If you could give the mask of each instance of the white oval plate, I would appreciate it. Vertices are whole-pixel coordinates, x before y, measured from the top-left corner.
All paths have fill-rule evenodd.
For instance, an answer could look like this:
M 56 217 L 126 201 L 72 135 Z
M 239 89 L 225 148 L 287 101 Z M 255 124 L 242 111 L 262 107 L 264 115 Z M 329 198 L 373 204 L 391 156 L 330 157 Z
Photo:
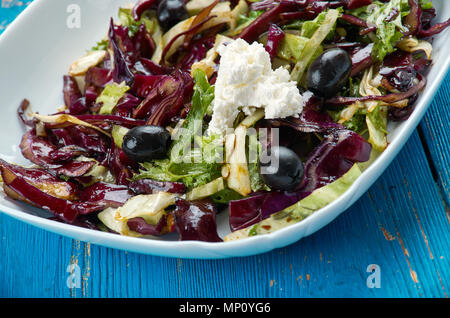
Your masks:
M 27 163 L 23 158 L 18 147 L 24 129 L 17 118 L 16 109 L 23 98 L 28 98 L 31 102 L 33 110 L 45 114 L 51 113 L 62 104 L 62 76 L 67 73 L 69 65 L 83 54 L 107 33 L 110 16 L 116 17 L 117 8 L 130 1 L 124 0 L 35 0 L 7 29 L 0 38 L 0 102 L 3 114 L 0 119 L 0 156 L 10 162 Z M 434 64 L 428 75 L 428 84 L 418 101 L 415 111 L 409 119 L 401 124 L 390 127 L 390 144 L 386 151 L 364 172 L 345 194 L 332 203 L 301 222 L 271 234 L 253 237 L 244 240 L 224 243 L 210 243 L 195 241 L 178 242 L 175 234 L 163 240 L 154 240 L 134 238 L 86 229 L 45 219 L 42 211 L 5 197 L 2 191 L 0 198 L 0 210 L 15 218 L 44 229 L 79 240 L 86 241 L 101 245 L 140 253 L 183 258 L 221 258 L 253 255 L 288 245 L 315 232 L 329 223 L 354 203 L 378 178 L 398 153 L 422 118 L 450 65 L 450 30 L 446 31 L 435 37 L 433 57 Z M 437 21 L 443 21 L 450 16 L 450 1 L 434 1 L 438 14 Z M 219 233 L 222 237 L 229 232 L 227 214 L 222 212 L 218 217 Z M 80 16 L 79 22 L 75 15 L 79 10 Z M 78 22 L 81 28 L 76 28 Z

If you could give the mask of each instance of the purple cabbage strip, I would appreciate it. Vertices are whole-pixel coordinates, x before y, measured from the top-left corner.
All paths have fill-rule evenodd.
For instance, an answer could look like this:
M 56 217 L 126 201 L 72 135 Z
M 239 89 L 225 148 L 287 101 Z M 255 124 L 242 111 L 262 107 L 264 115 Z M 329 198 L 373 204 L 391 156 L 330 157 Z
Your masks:
M 91 85 L 102 88 L 112 81 L 112 74 L 111 70 L 104 68 L 94 67 L 90 67 L 85 76 L 85 81 L 87 86 Z
M 234 231 L 246 228 L 267 218 L 274 213 L 278 212 L 294 204 L 308 195 L 308 192 L 295 192 L 291 193 L 274 191 L 272 192 L 267 192 L 255 193 L 248 197 L 238 200 L 230 201 L 229 206 L 229 222 L 231 231 Z
M 194 63 L 199 61 L 205 58 L 208 51 L 210 49 L 214 46 L 215 41 L 215 37 L 208 37 L 206 38 L 202 38 L 191 43 L 188 49 L 186 49 L 187 52 L 177 64 L 177 68 L 185 71 L 190 73 L 191 68 Z
M 159 83 L 167 80 L 171 80 L 171 79 L 170 75 L 144 75 L 136 74 L 135 76 L 135 80 L 133 85 L 132 90 L 136 95 L 142 98 L 145 98 L 150 94 L 151 90 L 155 88 Z
M 42 180 L 43 176 L 47 181 L 53 177 L 39 169 L 26 169 L 18 166 L 12 165 L 0 159 L 0 168 L 4 182 L 3 186 L 4 190 L 10 197 L 44 209 L 49 211 L 66 222 L 71 223 L 75 221 L 80 214 L 85 215 L 100 211 L 104 209 L 104 205 L 95 203 L 75 201 L 68 200 L 56 197 L 51 195 L 40 188 L 45 189 L 45 184 Z M 40 178 L 35 180 L 30 180 L 30 173 L 34 173 L 40 171 Z
M 73 110 L 74 104 L 75 104 L 83 97 L 82 94 L 74 77 L 67 75 L 66 74 L 63 78 L 63 92 L 65 105 L 69 108 L 69 112 L 72 108 Z
M 30 104 L 30 102 L 26 99 L 24 99 L 20 104 L 17 110 L 17 113 L 20 120 L 24 125 L 30 127 L 34 127 L 37 121 L 33 118 L 31 118 L 27 117 L 26 113 L 29 108 Z
M 140 104 L 142 100 L 139 98 L 131 94 L 127 93 L 125 93 L 125 95 L 120 99 L 118 103 L 114 109 L 114 114 L 121 117 L 130 117 L 132 113 L 133 110 Z
M 278 47 L 282 40 L 285 36 L 285 34 L 281 28 L 274 24 L 271 24 L 269 29 L 267 41 L 265 47 L 266 50 L 269 54 L 271 59 L 272 59 L 276 56 Z
M 425 30 L 430 28 L 432 26 L 432 22 L 433 20 L 436 16 L 436 12 L 435 8 L 432 8 L 423 10 L 420 18 L 420 22 L 421 28 L 425 29 Z
M 427 81 L 425 77 L 418 73 L 417 76 L 419 82 L 410 89 L 404 92 L 398 93 L 391 93 L 386 95 L 380 96 L 375 96 L 353 97 L 347 97 L 337 96 L 327 100 L 325 103 L 332 106 L 345 105 L 349 105 L 354 103 L 357 101 L 363 102 L 368 101 L 382 101 L 386 103 L 392 103 L 400 101 L 408 98 L 412 96 L 417 93 L 425 87 Z
M 156 45 L 151 35 L 147 30 L 145 24 L 141 24 L 139 27 L 138 31 L 133 38 L 135 54 L 139 57 L 146 58 L 151 58 L 156 48 Z
M 216 216 L 216 209 L 213 203 L 207 200 L 189 202 L 181 199 L 177 199 L 176 204 L 176 208 L 174 212 L 175 220 L 175 228 L 179 234 L 179 238 L 181 241 L 192 240 L 211 242 L 221 242 L 222 240 L 217 233 Z
M 172 46 L 179 38 L 183 36 L 192 38 L 195 35 L 200 31 L 203 26 L 204 25 L 213 18 L 216 16 L 207 16 L 201 21 L 192 26 L 186 31 L 178 34 L 170 40 L 170 42 L 164 47 L 161 58 L 163 62 L 166 61 L 166 56 Z M 186 46 L 189 43 L 185 43 Z
M 129 189 L 138 195 L 143 194 L 151 194 L 159 192 L 178 193 L 182 194 L 186 192 L 186 186 L 182 183 L 176 182 L 172 182 L 160 181 L 149 179 L 139 179 L 141 180 L 132 181 L 129 185 Z
M 354 76 L 360 73 L 371 66 L 374 62 L 371 56 L 371 55 L 373 48 L 374 43 L 372 43 L 362 48 L 358 49 L 354 52 L 351 54 L 352 66 L 351 76 Z
M 443 22 L 436 24 L 428 29 L 425 30 L 421 28 L 418 32 L 417 34 L 419 38 L 431 37 L 432 36 L 438 34 L 450 26 L 450 18 Z
M 160 236 L 165 234 L 175 232 L 175 227 L 170 222 L 170 216 L 164 215 L 155 226 L 147 223 L 144 218 L 133 218 L 127 221 L 127 224 L 130 229 L 131 230 L 140 234 L 145 235 Z
M 282 119 L 278 119 L 268 120 L 269 125 L 273 127 L 280 127 L 287 126 L 301 133 L 326 133 L 333 130 L 340 130 L 345 129 L 345 127 L 333 121 L 331 117 L 327 114 L 319 111 L 322 105 L 322 101 L 309 91 L 304 93 L 304 95 L 306 100 L 304 109 L 303 110 L 299 117 L 289 117 Z
M 55 129 L 51 130 L 51 134 L 49 136 L 49 140 L 58 147 L 77 147 L 83 150 L 83 155 L 97 159 L 99 161 L 103 160 L 109 147 L 110 141 L 102 134 L 93 128 L 76 125 L 68 126 L 69 127 Z
M 400 11 L 396 8 L 394 7 L 387 17 L 385 18 L 385 22 L 390 23 L 388 22 L 392 22 L 395 18 L 397 18 L 400 13 Z
M 303 181 L 298 190 L 306 192 L 313 191 L 336 180 L 346 173 L 356 162 L 364 162 L 370 159 L 371 145 L 363 138 L 355 132 L 348 130 L 334 130 L 326 136 L 319 146 L 314 149 L 305 164 L 305 173 Z
M 414 66 L 412 54 L 410 53 L 399 50 L 395 52 L 390 54 L 384 59 L 383 64 L 380 70 L 380 74 L 384 77 L 382 81 L 383 85 L 388 89 L 394 88 L 401 92 L 406 92 L 414 86 L 414 81 L 417 75 L 417 72 Z
M 305 1 L 301 1 L 302 4 L 298 4 L 294 1 L 281 1 L 280 3 L 269 10 L 265 12 L 257 18 L 238 35 L 238 37 L 243 39 L 250 43 L 257 40 L 260 35 L 268 30 L 271 24 L 276 24 L 281 21 L 281 14 L 288 12 L 296 11 Z
M 176 70 L 172 75 L 167 77 L 163 76 L 156 82 L 154 86 L 149 92 L 144 101 L 133 111 L 133 118 L 146 119 L 146 124 L 151 125 L 164 126 L 169 122 L 171 118 L 179 115 L 186 101 L 190 100 L 193 93 L 193 88 L 194 84 L 192 79 L 189 74 L 180 70 Z
M 359 18 L 355 16 L 346 14 L 342 14 L 341 19 L 353 25 L 365 28 L 369 27 L 366 21 Z
M 328 8 L 335 8 L 339 7 L 343 5 L 343 3 L 334 1 L 332 2 L 318 1 L 310 0 L 306 6 L 302 3 L 299 4 L 299 9 L 294 11 L 281 13 L 280 16 L 283 21 L 298 20 L 296 19 L 305 20 L 314 20 L 317 16 Z
M 74 116 L 81 120 L 89 123 L 98 127 L 102 127 L 106 124 L 114 124 L 123 126 L 128 128 L 145 125 L 145 121 L 135 119 L 131 118 L 114 115 L 87 115 L 80 115 Z
M 84 202 L 93 202 L 104 205 L 106 207 L 111 207 L 116 208 L 121 206 L 126 203 L 126 201 L 132 197 L 132 194 L 129 190 L 127 186 L 112 184 L 102 182 L 98 182 L 94 184 L 83 189 L 79 195 L 79 199 Z
M 85 150 L 78 147 L 67 147 L 59 148 L 47 140 L 42 137 L 36 136 L 36 132 L 33 128 L 23 136 L 20 146 L 21 151 L 24 157 L 32 162 L 49 170 L 53 171 L 58 175 L 64 175 L 70 177 L 79 177 L 87 173 L 96 163 L 92 161 L 85 161 L 81 162 L 72 160 L 77 156 L 84 154 Z
M 282 3 L 289 4 L 295 6 L 296 9 L 299 9 L 305 7 L 309 4 L 315 1 L 307 0 L 264 0 L 262 1 L 256 2 L 252 2 L 250 6 L 251 11 L 252 10 L 267 10 L 272 9 Z M 324 2 L 322 1 L 317 1 L 320 2 Z
M 246 198 L 229 202 L 229 222 L 231 231 L 234 231 L 245 228 L 261 221 L 261 207 L 268 193 L 260 193 L 258 194 L 254 194 Z
M 174 71 L 172 68 L 160 65 L 148 59 L 144 58 L 140 58 L 134 65 L 134 69 L 137 74 L 146 75 L 165 75 L 173 72 Z
M 364 6 L 369 5 L 372 3 L 372 0 L 344 0 L 345 3 L 346 1 L 346 8 L 349 9 L 356 9 Z
M 398 122 L 407 120 L 413 112 L 415 108 L 415 102 L 417 101 L 418 95 L 419 94 L 416 94 L 409 98 L 407 106 L 402 108 L 392 107 L 389 108 L 389 112 L 388 115 L 390 120 Z
M 421 15 L 422 13 L 420 5 L 418 1 L 419 0 L 408 0 L 408 2 L 410 9 L 409 14 L 406 16 L 405 21 L 405 25 L 408 29 L 409 31 L 407 35 L 416 35 L 419 30 L 421 27 Z
M 112 18 L 111 20 L 109 34 L 109 39 L 114 53 L 113 72 L 113 80 L 117 83 L 122 83 L 124 80 L 128 86 L 132 86 L 134 79 L 134 75 L 130 68 L 130 62 L 125 53 L 120 47 L 116 38 L 116 30 L 120 31 L 125 39 L 129 39 L 128 36 L 128 30 L 124 31 L 124 28 L 115 26 Z M 122 44 L 124 47 L 124 40 Z
M 79 99 L 73 104 L 69 108 L 66 112 L 69 114 L 74 115 L 83 114 L 87 112 L 89 110 L 87 106 L 86 99 L 87 98 L 83 97 Z
M 133 170 L 135 163 L 130 160 L 124 153 L 121 149 L 112 144 L 112 145 L 108 152 L 106 160 L 106 164 L 111 172 L 116 178 L 116 184 L 120 185 L 124 185 L 128 186 L 130 180 L 133 176 Z

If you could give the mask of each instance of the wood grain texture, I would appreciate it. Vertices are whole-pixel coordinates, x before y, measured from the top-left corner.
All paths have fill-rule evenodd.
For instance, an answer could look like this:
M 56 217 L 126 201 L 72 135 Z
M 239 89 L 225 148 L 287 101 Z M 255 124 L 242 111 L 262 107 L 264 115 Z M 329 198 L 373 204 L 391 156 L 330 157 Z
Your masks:
M 448 110 L 450 74 L 448 74 L 431 107 L 420 126 L 421 133 L 415 132 L 389 168 L 361 199 L 333 222 L 318 232 L 290 246 L 257 256 L 219 260 L 189 260 L 141 255 L 97 246 L 56 235 L 25 224 L 0 214 L 0 297 L 238 297 L 448 297 L 450 290 L 450 222 L 448 207 L 448 190 L 449 148 Z M 366 271 L 368 264 L 378 264 L 381 270 L 381 288 L 367 288 L 366 281 L 369 275 Z M 78 264 L 82 278 L 80 288 L 68 288 L 66 282 L 70 274 L 67 270 L 70 264 Z M 6 8 L 1 8 L 0 23 L 3 19 Z
M 447 212 L 450 204 L 450 173 L 448 168 L 450 167 L 450 140 L 449 136 L 450 126 L 450 74 L 447 74 L 446 78 L 439 92 L 433 101 L 432 106 L 425 116 L 419 127 L 422 139 L 426 147 L 428 158 L 434 173 L 434 177 L 439 185 L 443 199 L 447 206 Z

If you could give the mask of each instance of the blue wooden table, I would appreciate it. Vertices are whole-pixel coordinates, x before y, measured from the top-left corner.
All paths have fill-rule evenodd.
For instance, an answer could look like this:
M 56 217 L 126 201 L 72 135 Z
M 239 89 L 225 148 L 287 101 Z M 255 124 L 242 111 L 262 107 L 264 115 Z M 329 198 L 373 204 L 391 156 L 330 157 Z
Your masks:
M 422 122 L 398 156 L 383 175 L 355 205 L 322 230 L 290 246 L 257 256 L 219 260 L 191 260 L 146 256 L 97 246 L 70 239 L 35 228 L 0 214 L 0 297 L 218 297 L 223 298 L 264 297 L 447 297 L 450 293 L 450 202 L 449 167 L 450 159 L 449 128 L 450 72 Z M 27 5 L 27 1 L 1 0 L 0 17 L 0 33 Z M 376 264 L 380 285 L 370 283 L 376 282 L 367 270 L 370 264 Z M 69 277 L 72 268 L 78 269 L 81 277 L 79 286 Z

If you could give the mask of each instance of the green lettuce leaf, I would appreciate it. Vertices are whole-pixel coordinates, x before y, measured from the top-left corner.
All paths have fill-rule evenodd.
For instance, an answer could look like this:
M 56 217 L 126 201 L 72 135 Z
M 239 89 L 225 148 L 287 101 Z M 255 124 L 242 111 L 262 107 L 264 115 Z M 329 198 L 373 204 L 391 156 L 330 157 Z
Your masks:
M 195 83 L 194 92 L 192 99 L 192 106 L 179 132 L 175 138 L 176 139 L 172 145 L 170 152 L 170 160 L 179 162 L 182 158 L 184 160 L 186 150 L 192 148 L 195 135 L 196 136 L 201 138 L 202 123 L 203 119 L 211 105 L 214 98 L 214 87 L 209 84 L 206 74 L 201 69 L 196 69 L 193 74 Z M 211 136 L 210 143 L 213 142 L 214 137 Z M 207 142 L 207 140 L 201 140 Z
M 372 56 L 375 60 L 382 61 L 386 55 L 395 51 L 396 50 L 395 45 L 403 36 L 402 32 L 408 32 L 407 28 L 402 24 L 402 18 L 409 14 L 409 9 L 408 0 L 391 0 L 391 1 L 384 3 L 377 1 L 371 5 L 353 10 L 349 10 L 349 13 L 358 17 L 366 21 L 370 25 L 375 25 L 377 28 L 375 37 L 370 39 L 374 41 L 374 47 L 372 52 Z M 395 19 L 388 23 L 386 23 L 386 19 L 394 9 L 398 10 L 400 13 Z
M 362 109 L 352 116 L 351 120 L 349 120 L 344 122 L 343 125 L 348 129 L 354 131 L 360 135 L 364 134 L 367 131 L 366 114 L 368 112 L 363 109 Z
M 109 40 L 108 39 L 104 39 L 102 40 L 97 42 L 95 46 L 92 47 L 90 51 L 106 51 L 108 48 L 109 44 Z
M 202 162 L 200 163 L 174 163 L 167 159 L 163 160 L 155 160 L 151 162 L 142 163 L 140 173 L 134 176 L 132 180 L 149 179 L 164 181 L 181 182 L 185 184 L 188 189 L 192 189 L 204 185 L 221 176 L 221 169 L 215 164 L 210 164 Z
M 213 201 L 214 203 L 221 204 L 227 204 L 231 201 L 234 200 L 238 200 L 243 198 L 240 194 L 233 190 L 228 188 L 225 188 L 225 189 L 214 194 L 210 197 Z

